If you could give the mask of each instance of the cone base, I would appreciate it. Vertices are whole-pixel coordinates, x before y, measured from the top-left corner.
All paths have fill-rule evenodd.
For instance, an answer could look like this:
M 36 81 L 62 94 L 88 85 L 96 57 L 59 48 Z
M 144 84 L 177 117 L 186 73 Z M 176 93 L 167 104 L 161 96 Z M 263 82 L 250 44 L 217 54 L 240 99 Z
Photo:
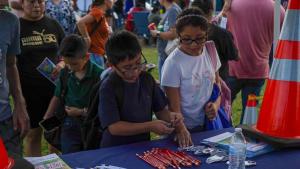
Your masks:
M 280 138 L 267 135 L 256 128 L 256 125 L 249 126 L 247 125 L 241 125 L 242 130 L 243 128 L 243 133 L 244 133 L 246 137 L 255 138 L 259 140 L 263 141 L 275 147 L 273 148 L 281 148 L 296 147 L 300 147 L 300 138 Z

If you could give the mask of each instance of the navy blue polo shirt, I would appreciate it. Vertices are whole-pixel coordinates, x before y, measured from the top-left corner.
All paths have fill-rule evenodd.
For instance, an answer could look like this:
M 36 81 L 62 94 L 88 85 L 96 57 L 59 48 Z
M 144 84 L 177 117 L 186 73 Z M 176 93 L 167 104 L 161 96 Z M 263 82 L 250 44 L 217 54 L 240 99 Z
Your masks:
M 112 82 L 106 78 L 101 85 L 100 90 L 100 98 L 98 110 L 98 113 L 102 127 L 105 129 L 103 134 L 101 143 L 101 147 L 107 147 L 132 143 L 137 142 L 150 140 L 150 133 L 146 133 L 130 136 L 119 136 L 111 135 L 108 130 L 108 126 L 119 121 L 125 121 L 133 123 L 140 123 L 150 121 L 152 120 L 152 109 L 154 112 L 158 112 L 164 109 L 167 104 L 167 100 L 163 92 L 158 85 L 155 86 L 151 99 L 151 94 L 143 85 L 141 76 L 135 83 L 129 83 L 122 80 L 123 90 L 123 102 L 122 107 L 118 105 Z M 119 111 L 119 107 L 121 107 L 121 111 Z

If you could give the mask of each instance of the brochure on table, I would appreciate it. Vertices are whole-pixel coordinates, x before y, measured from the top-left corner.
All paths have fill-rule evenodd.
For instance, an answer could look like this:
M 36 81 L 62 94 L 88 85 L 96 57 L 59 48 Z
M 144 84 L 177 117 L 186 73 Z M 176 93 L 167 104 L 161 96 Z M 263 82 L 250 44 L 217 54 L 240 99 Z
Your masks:
M 25 157 L 26 160 L 30 162 L 30 163 L 34 165 L 35 169 L 71 169 L 58 155 L 54 154 L 49 154 L 51 155 L 48 155 L 40 157 Z
M 246 156 L 250 158 L 253 157 L 270 152 L 274 150 L 272 146 L 266 143 L 248 138 L 246 138 L 247 142 L 247 146 Z M 212 144 L 223 149 L 228 150 L 231 139 L 231 137 L 233 133 L 227 132 L 220 134 L 203 140 L 202 143 L 211 145 Z

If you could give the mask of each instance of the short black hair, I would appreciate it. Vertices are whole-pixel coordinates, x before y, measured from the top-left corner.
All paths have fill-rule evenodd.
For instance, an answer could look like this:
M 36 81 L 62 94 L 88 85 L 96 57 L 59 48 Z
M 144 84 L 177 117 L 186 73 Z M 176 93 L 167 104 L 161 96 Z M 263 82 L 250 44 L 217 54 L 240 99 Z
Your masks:
M 88 53 L 88 48 L 86 43 L 84 39 L 80 36 L 75 34 L 71 34 L 71 35 L 66 36 L 62 41 L 60 45 L 60 47 L 59 54 L 64 57 L 74 58 L 77 57 L 86 57 L 87 51 Z
M 116 65 L 126 59 L 130 60 L 135 58 L 138 54 L 142 52 L 142 49 L 140 44 L 139 43 L 137 36 L 130 32 L 126 31 L 122 30 L 124 31 L 118 31 L 113 34 L 112 35 L 107 41 L 105 47 L 105 49 L 108 61 L 113 65 Z
M 206 18 L 202 16 L 201 15 L 202 12 L 198 9 L 194 8 L 188 8 L 184 10 L 183 10 L 181 14 L 177 17 L 176 24 L 176 30 L 177 34 L 180 34 L 186 26 L 200 27 L 203 31 L 208 32 L 209 26 L 209 24 Z
M 211 16 L 213 13 L 214 9 L 212 0 L 194 0 L 191 5 L 192 7 L 196 7 L 200 9 L 202 12 L 203 10 L 204 15 L 209 16 Z

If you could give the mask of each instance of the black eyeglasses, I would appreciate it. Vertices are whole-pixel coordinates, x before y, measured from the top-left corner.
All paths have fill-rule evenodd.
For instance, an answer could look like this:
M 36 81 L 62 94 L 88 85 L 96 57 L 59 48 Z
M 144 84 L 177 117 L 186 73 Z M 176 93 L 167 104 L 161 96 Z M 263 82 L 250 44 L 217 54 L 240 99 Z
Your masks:
M 207 40 L 207 35 L 206 35 L 202 37 L 198 37 L 194 39 L 188 38 L 183 38 L 180 36 L 179 35 L 180 41 L 180 43 L 187 45 L 190 45 L 194 42 L 198 45 L 205 43 Z
M 148 62 L 147 61 L 144 55 L 141 52 L 141 54 L 143 61 L 142 63 L 138 64 L 135 65 L 130 67 L 131 68 L 121 68 L 124 70 L 122 70 L 116 66 L 115 66 L 118 71 L 122 73 L 125 77 L 128 77 L 132 75 L 133 73 L 133 72 L 137 71 L 141 71 L 146 70 L 146 66 Z

